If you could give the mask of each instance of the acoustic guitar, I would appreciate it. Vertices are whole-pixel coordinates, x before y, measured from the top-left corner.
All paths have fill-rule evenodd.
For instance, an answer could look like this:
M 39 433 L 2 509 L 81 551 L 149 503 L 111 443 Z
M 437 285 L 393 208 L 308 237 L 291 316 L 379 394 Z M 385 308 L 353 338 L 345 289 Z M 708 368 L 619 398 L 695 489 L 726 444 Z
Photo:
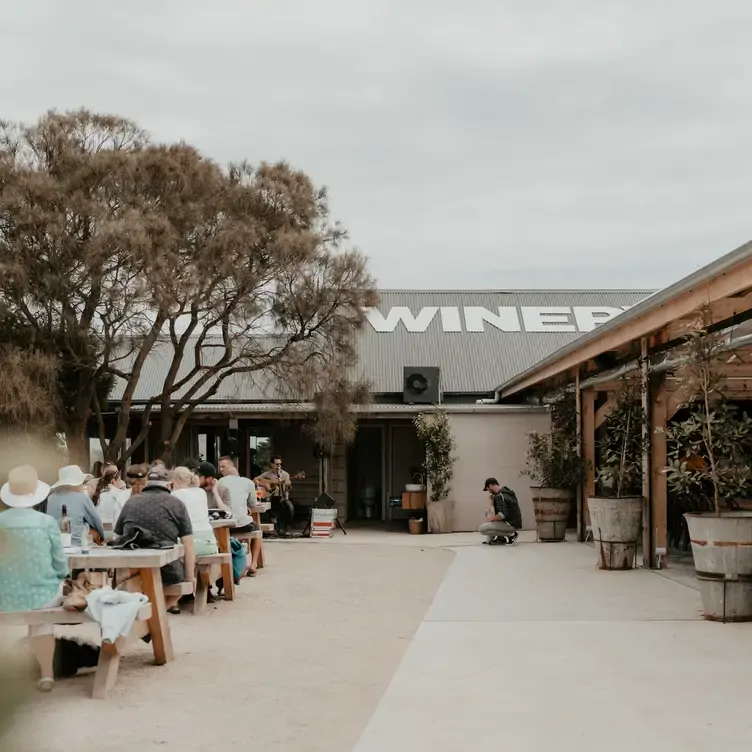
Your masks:
M 257 499 L 262 499 L 266 498 L 267 494 L 271 489 L 273 487 L 279 485 L 279 480 L 270 479 L 264 478 L 263 481 L 268 488 L 261 487 L 256 489 L 256 493 Z M 305 471 L 301 471 L 294 475 L 290 476 L 290 482 L 305 479 L 306 475 Z

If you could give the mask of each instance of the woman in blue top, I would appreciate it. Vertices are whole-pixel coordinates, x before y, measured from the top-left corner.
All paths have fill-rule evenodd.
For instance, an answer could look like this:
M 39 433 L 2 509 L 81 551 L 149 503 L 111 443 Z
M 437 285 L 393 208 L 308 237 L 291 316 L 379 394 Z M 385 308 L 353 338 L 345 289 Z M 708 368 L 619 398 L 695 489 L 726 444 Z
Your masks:
M 32 509 L 46 498 L 50 488 L 39 480 L 36 470 L 30 466 L 21 466 L 10 471 L 7 481 L 0 490 L 0 611 L 18 612 L 59 606 L 62 602 L 62 582 L 68 575 L 69 568 L 63 550 L 61 535 L 54 518 Z M 53 625 L 30 626 L 29 633 L 33 649 L 42 671 L 38 687 L 42 692 L 51 690 L 54 682 L 53 665 L 55 642 Z
M 62 519 L 62 511 L 65 506 L 71 527 L 71 545 L 76 547 L 81 546 L 83 534 L 89 531 L 95 532 L 99 538 L 98 542 L 104 542 L 105 535 L 101 518 L 94 504 L 84 489 L 86 483 L 93 477 L 83 472 L 79 466 L 71 465 L 60 469 L 58 474 L 59 480 L 51 486 L 52 490 L 47 501 L 47 514 L 52 516 L 59 524 Z

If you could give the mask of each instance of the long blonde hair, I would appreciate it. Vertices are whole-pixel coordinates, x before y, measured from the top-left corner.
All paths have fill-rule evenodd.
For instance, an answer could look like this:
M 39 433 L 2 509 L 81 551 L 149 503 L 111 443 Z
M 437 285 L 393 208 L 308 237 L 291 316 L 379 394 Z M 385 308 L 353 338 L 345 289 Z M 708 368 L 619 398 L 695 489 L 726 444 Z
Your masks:
M 171 472 L 171 478 L 173 482 L 181 487 L 186 488 L 194 487 L 194 473 L 189 468 L 182 466 L 177 466 Z

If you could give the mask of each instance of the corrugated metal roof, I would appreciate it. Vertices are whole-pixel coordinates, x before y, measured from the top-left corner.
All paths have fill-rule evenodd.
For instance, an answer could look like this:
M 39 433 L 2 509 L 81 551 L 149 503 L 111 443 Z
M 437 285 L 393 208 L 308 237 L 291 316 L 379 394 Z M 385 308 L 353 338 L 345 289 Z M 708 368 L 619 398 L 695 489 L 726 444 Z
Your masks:
M 423 332 L 409 332 L 401 321 L 391 332 L 379 332 L 367 323 L 359 339 L 358 350 L 363 374 L 373 382 L 375 391 L 379 393 L 403 392 L 403 366 L 440 366 L 442 389 L 449 393 L 491 393 L 501 383 L 528 368 L 580 336 L 582 332 L 524 332 L 522 308 L 553 308 L 594 307 L 621 308 L 634 305 L 649 295 L 649 291 L 507 291 L 443 292 L 421 291 L 383 291 L 378 309 L 382 315 L 387 315 L 392 308 L 407 307 L 414 317 L 428 307 L 459 309 L 459 320 L 462 331 L 447 332 L 442 329 L 442 311 L 437 311 Z M 515 308 L 523 331 L 502 331 L 489 323 L 482 332 L 468 332 L 464 312 L 466 307 L 480 307 L 498 313 L 499 308 Z
M 442 389 L 445 393 L 478 395 L 492 392 L 501 384 L 582 335 L 574 309 L 603 308 L 615 310 L 635 305 L 651 293 L 643 291 L 384 291 L 373 319 L 379 328 L 393 328 L 389 331 L 379 331 L 367 321 L 359 335 L 357 346 L 359 358 L 358 374 L 371 382 L 373 391 L 378 394 L 402 393 L 404 366 L 437 366 L 441 368 Z M 232 376 L 224 381 L 212 401 L 230 403 L 255 402 L 282 402 L 291 399 L 262 374 Z M 170 343 L 159 343 L 148 357 L 134 397 L 135 402 L 144 402 L 161 391 L 171 361 L 172 349 Z M 557 308 L 569 313 L 561 318 L 576 331 L 525 331 L 534 308 Z M 181 369 L 181 376 L 192 366 L 193 348 L 188 347 Z M 117 380 L 110 398 L 115 403 L 121 398 L 125 383 Z M 506 329 L 514 329 L 517 321 L 520 331 L 505 331 L 483 319 L 501 315 L 505 317 L 497 322 Z M 415 320 L 420 331 L 408 331 L 412 324 Z M 403 309 L 399 321 L 394 309 Z
M 352 411 L 359 414 L 374 415 L 413 415 L 423 412 L 433 412 L 439 410 L 454 414 L 465 413 L 514 413 L 545 412 L 549 409 L 544 406 L 492 404 L 447 404 L 438 406 L 430 405 L 398 404 L 376 404 L 353 406 Z M 239 416 L 246 414 L 303 414 L 315 412 L 315 404 L 308 402 L 297 403 L 291 402 L 277 403 L 273 402 L 261 403 L 244 403 L 206 403 L 196 408 L 195 414 L 216 413 L 228 413 Z M 138 413 L 144 407 L 136 405 L 133 410 Z
M 683 294 L 715 278 L 730 273 L 738 266 L 752 258 L 752 240 L 724 255 L 673 284 L 648 296 L 640 303 L 635 305 L 624 315 L 603 324 L 596 329 L 580 338 L 564 344 L 557 350 L 550 353 L 544 358 L 532 363 L 508 377 L 501 380 L 495 390 L 502 395 L 524 379 L 528 378 L 543 368 L 549 366 L 588 343 L 596 341 L 610 331 L 614 331 L 677 298 Z

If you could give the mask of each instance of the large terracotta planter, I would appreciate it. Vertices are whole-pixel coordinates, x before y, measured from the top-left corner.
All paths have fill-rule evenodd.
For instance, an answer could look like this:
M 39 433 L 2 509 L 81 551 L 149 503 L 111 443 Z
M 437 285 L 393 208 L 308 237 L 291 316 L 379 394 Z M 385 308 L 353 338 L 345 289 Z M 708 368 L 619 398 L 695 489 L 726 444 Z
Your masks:
M 531 487 L 532 500 L 535 514 L 538 540 L 544 542 L 556 542 L 565 540 L 566 532 L 574 496 L 574 492 L 564 489 L 560 489 L 537 487 Z
M 429 500 L 427 503 L 428 528 L 430 533 L 449 533 L 453 532 L 453 514 L 454 502 L 449 500 L 434 502 Z
M 605 570 L 632 570 L 636 554 L 636 546 L 642 530 L 642 499 L 638 497 L 620 498 L 602 498 L 597 497 L 587 499 L 591 522 L 591 527 L 598 559 L 598 567 Z
M 712 621 L 731 622 L 752 621 L 752 511 L 736 511 L 717 516 L 713 514 L 685 514 L 691 542 L 697 579 L 699 583 L 705 618 Z

